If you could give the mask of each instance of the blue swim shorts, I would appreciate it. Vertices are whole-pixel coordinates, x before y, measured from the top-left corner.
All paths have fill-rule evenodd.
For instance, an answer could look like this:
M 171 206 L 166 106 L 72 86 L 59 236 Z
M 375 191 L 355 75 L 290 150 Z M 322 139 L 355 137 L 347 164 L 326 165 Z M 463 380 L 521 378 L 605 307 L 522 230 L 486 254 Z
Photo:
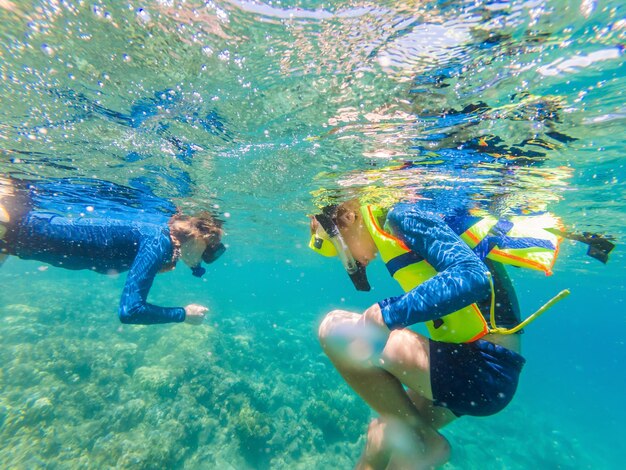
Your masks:
M 505 408 L 512 399 L 517 388 L 520 373 L 526 360 L 520 355 L 499 345 L 483 340 L 461 344 L 447 343 L 430 340 L 430 359 L 431 385 L 435 405 L 448 408 L 457 416 L 486 416 L 494 414 Z

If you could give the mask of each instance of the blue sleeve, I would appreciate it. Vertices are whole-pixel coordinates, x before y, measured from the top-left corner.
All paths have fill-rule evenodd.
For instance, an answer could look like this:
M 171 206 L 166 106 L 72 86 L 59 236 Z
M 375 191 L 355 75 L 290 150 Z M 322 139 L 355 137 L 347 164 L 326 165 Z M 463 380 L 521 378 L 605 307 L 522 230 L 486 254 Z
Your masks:
M 486 266 L 443 220 L 432 214 L 421 211 L 410 205 L 400 205 L 393 208 L 387 216 L 387 222 L 394 235 L 400 239 L 413 251 L 421 256 L 438 271 L 437 275 L 419 285 L 404 295 L 383 300 L 379 303 L 385 323 L 391 329 L 397 329 L 420 322 L 437 319 L 471 304 L 486 299 L 490 292 L 490 286 Z
M 147 303 L 147 296 L 152 285 L 154 279 L 159 270 L 171 255 L 171 243 L 168 236 L 161 232 L 159 236 L 146 238 L 142 240 L 138 253 L 128 273 L 120 301 L 119 316 L 121 322 L 131 324 L 151 324 L 175 322 L 181 322 L 185 320 L 185 309 L 180 307 L 172 308 L 160 307 Z

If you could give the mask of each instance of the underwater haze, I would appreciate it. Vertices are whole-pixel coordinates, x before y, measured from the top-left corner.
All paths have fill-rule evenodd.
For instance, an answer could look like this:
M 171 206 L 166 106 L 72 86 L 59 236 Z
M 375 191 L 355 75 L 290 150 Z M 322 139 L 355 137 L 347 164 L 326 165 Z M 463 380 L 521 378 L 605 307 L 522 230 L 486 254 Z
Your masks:
M 9 257 L 0 270 L 0 469 L 112 468 L 125 469 L 348 469 L 358 460 L 372 412 L 347 386 L 322 352 L 315 334 L 322 315 L 337 307 L 361 312 L 379 299 L 400 293 L 380 262 L 371 264 L 372 292 L 356 293 L 338 261 L 321 258 L 308 249 L 309 216 L 326 204 L 355 197 L 399 201 L 428 200 L 433 193 L 446 194 L 449 202 L 497 214 L 551 211 L 569 230 L 611 237 L 616 246 L 605 264 L 587 255 L 585 244 L 564 240 L 552 275 L 510 268 L 524 315 L 530 314 L 564 287 L 573 293 L 525 329 L 523 354 L 527 361 L 515 399 L 503 412 L 488 418 L 464 417 L 443 430 L 454 450 L 446 469 L 623 469 L 626 380 L 626 275 L 623 242 L 626 232 L 626 65 L 626 7 L 621 1 L 446 1 L 182 0 L 126 1 L 0 0 L 0 175 L 27 179 L 98 178 L 167 198 L 187 213 L 211 209 L 224 220 L 226 252 L 199 280 L 184 266 L 157 276 L 148 300 L 156 305 L 204 304 L 211 310 L 203 325 L 122 325 L 116 315 L 125 275 L 63 270 L 40 262 Z

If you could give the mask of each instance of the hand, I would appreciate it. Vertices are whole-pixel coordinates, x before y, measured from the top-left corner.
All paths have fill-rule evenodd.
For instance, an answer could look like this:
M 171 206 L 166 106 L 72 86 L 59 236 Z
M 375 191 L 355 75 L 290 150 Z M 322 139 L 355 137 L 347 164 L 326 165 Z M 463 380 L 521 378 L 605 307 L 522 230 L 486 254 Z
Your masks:
M 383 315 L 378 304 L 374 304 L 364 312 L 357 321 L 352 333 L 357 336 L 348 346 L 349 353 L 353 360 L 357 358 L 363 362 L 362 365 L 369 366 L 378 365 L 382 353 L 389 338 L 390 331 L 383 319 Z
M 385 323 L 383 319 L 381 310 L 379 304 L 374 304 L 365 311 L 358 320 L 360 327 L 361 335 L 366 338 L 372 348 L 373 354 L 372 359 L 378 358 L 382 352 L 386 344 L 391 332 Z
M 191 304 L 184 307 L 185 313 L 185 322 L 193 325 L 197 325 L 201 324 L 204 320 L 208 308 L 198 304 Z

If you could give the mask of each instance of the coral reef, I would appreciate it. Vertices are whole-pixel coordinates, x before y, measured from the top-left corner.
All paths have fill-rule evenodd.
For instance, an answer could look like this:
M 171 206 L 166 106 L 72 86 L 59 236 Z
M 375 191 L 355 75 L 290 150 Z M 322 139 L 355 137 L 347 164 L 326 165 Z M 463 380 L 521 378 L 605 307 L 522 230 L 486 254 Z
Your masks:
M 1 336 L 0 365 L 0 467 L 23 468 L 132 468 L 326 468 L 349 467 L 359 454 L 360 437 L 369 417 L 368 408 L 355 397 L 323 358 L 310 329 L 257 328 L 266 321 L 266 312 L 246 313 L 195 328 L 184 325 L 169 325 L 162 327 L 120 326 L 114 313 L 119 292 L 110 285 L 94 293 L 93 283 L 101 278 L 76 276 L 72 281 L 48 278 L 34 299 L 27 290 L 15 292 L 10 303 L 0 306 Z M 83 287 L 92 294 L 82 299 L 75 293 Z
M 128 469 L 178 468 L 265 469 L 325 469 L 352 468 L 363 447 L 370 410 L 344 383 L 321 352 L 315 336 L 313 314 L 296 316 L 289 310 L 254 309 L 244 304 L 226 314 L 218 312 L 204 325 L 129 326 L 119 324 L 115 315 L 120 283 L 82 274 L 52 277 L 49 270 L 33 292 L 25 285 L 4 298 L 0 308 L 0 442 L 0 468 L 34 469 L 55 468 L 105 468 Z M 545 417 L 530 418 L 526 409 L 515 401 L 505 412 L 486 420 L 466 418 L 444 430 L 455 450 L 446 470 L 483 468 L 486 461 L 500 468 L 528 468 L 532 466 L 571 468 L 598 468 L 581 444 L 546 426 Z M 168 301 L 172 293 L 186 290 L 176 284 L 156 293 Z M 9 276 L 11 271 L 2 270 L 0 276 Z

